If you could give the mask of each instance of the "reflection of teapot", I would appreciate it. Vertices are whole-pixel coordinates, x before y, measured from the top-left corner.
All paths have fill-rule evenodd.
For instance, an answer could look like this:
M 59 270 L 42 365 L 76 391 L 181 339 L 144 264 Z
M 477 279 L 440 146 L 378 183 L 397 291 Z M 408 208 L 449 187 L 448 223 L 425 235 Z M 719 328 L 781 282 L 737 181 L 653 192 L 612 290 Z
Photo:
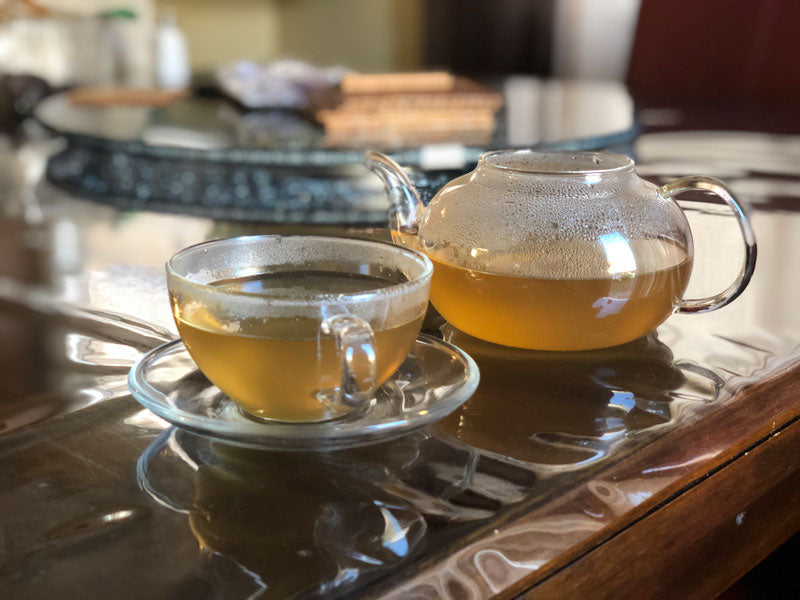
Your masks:
M 693 399 L 700 404 L 713 400 L 717 392 L 717 381 L 712 372 L 698 372 L 696 367 L 686 368 L 673 362 L 672 352 L 654 334 L 614 348 L 580 352 L 561 353 L 533 351 L 506 347 L 482 341 L 457 330 L 449 324 L 442 329 L 445 339 L 461 347 L 473 357 L 481 371 L 481 383 L 471 399 L 436 425 L 440 431 L 478 449 L 528 463 L 564 467 L 580 465 L 604 457 L 633 431 L 641 431 L 670 422 L 674 417 L 673 395 L 679 389 L 680 403 Z
M 395 242 L 423 251 L 435 264 L 430 300 L 446 320 L 471 335 L 503 345 L 540 350 L 580 350 L 613 346 L 644 336 L 674 312 L 703 312 L 720 308 L 735 299 L 745 288 L 755 267 L 756 247 L 753 230 L 741 207 L 724 185 L 714 178 L 695 176 L 682 178 L 660 187 L 639 178 L 629 157 L 606 153 L 539 153 L 525 150 L 484 153 L 474 171 L 454 179 L 437 193 L 426 210 L 408 177 L 394 161 L 382 154 L 368 152 L 365 163 L 383 179 L 395 205 L 391 224 Z M 672 196 L 691 189 L 710 191 L 722 198 L 735 212 L 746 243 L 746 261 L 736 281 L 719 295 L 697 300 L 682 300 L 691 272 L 694 252 L 690 228 L 684 215 Z

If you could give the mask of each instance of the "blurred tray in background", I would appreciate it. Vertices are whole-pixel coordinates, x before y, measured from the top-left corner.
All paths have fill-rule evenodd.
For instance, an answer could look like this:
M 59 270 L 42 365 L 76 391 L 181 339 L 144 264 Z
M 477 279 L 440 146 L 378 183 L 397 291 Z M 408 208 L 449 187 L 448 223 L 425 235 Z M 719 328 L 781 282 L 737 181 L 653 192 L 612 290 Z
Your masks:
M 361 165 L 364 148 L 327 147 L 322 127 L 299 112 L 283 110 L 242 111 L 223 98 L 191 97 L 160 107 L 124 104 L 76 104 L 64 93 L 48 97 L 35 108 L 34 116 L 43 126 L 66 139 L 67 146 L 48 161 L 47 176 L 54 184 L 79 196 L 95 199 L 124 209 L 165 211 L 244 221 L 327 224 L 384 224 L 388 202 L 380 182 Z M 379 147 L 413 170 L 426 201 L 449 179 L 470 169 L 485 150 L 509 147 L 533 147 L 555 150 L 623 148 L 638 132 L 632 100 L 622 85 L 605 83 L 544 81 L 526 77 L 503 80 L 504 109 L 499 113 L 493 137 L 487 145 L 440 144 L 396 149 Z

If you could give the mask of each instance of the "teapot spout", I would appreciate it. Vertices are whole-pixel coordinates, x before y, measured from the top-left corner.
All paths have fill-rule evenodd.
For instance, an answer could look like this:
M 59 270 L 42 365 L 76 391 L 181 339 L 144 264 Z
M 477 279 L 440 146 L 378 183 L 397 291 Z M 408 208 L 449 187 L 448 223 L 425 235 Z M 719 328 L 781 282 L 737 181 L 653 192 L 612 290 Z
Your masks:
M 406 241 L 416 236 L 425 208 L 422 202 L 418 191 L 402 168 L 392 159 L 384 154 L 368 150 L 364 158 L 364 164 L 382 179 L 390 198 L 391 206 L 389 213 L 389 224 L 394 240 L 402 245 L 407 245 Z

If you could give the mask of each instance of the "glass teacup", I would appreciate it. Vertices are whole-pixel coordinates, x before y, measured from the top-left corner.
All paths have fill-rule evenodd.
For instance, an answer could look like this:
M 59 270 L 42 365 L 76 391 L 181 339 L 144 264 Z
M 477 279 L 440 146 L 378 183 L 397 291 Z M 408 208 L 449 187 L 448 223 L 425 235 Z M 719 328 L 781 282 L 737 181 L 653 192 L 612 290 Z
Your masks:
M 418 333 L 427 308 L 432 266 L 424 255 L 386 243 L 340 238 L 308 236 L 253 236 L 206 242 L 184 249 L 172 257 L 166 266 L 171 305 L 178 330 L 192 358 L 207 378 L 229 396 L 246 415 L 259 419 L 300 422 L 320 421 L 340 417 L 367 407 L 376 389 L 390 377 L 406 357 Z

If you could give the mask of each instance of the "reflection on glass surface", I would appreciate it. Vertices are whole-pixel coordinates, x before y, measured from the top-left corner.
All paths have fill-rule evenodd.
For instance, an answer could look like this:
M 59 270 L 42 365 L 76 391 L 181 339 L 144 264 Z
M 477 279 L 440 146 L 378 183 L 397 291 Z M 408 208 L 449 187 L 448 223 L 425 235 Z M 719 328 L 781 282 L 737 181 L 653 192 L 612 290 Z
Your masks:
M 313 549 L 322 569 L 307 572 L 305 586 L 326 585 L 342 563 L 349 577 L 359 568 L 359 582 L 332 588 L 331 595 L 347 595 L 390 577 L 398 598 L 408 597 L 402 585 L 452 590 L 454 594 L 519 586 L 521 577 L 571 551 L 605 527 L 609 532 L 647 497 L 659 497 L 689 465 L 700 468 L 720 452 L 720 445 L 681 445 L 684 422 L 717 399 L 797 363 L 800 322 L 795 300 L 800 282 L 790 271 L 798 255 L 800 213 L 757 210 L 753 222 L 760 240 L 759 269 L 741 300 L 704 318 L 676 315 L 659 328 L 658 337 L 638 340 L 607 355 L 563 355 L 561 367 L 531 353 L 508 362 L 507 371 L 500 371 L 501 352 L 458 337 L 483 368 L 483 383 L 473 400 L 440 426 L 381 445 L 327 455 L 328 464 L 313 460 L 308 472 L 338 491 L 308 483 L 309 495 L 333 506 L 340 530 L 319 512 L 320 530 L 305 526 L 296 547 Z M 279 503 L 285 481 L 299 481 L 287 462 L 250 470 L 227 466 L 234 459 L 214 454 L 208 439 L 190 443 L 184 431 L 152 457 L 150 474 L 161 499 L 136 489 L 135 462 L 166 425 L 126 396 L 123 361 L 160 343 L 158 331 L 141 323 L 159 323 L 153 308 L 166 301 L 159 290 L 143 285 L 142 271 L 117 265 L 151 266 L 160 275 L 161 257 L 208 237 L 275 232 L 277 227 L 210 221 L 140 212 L 129 215 L 51 192 L 37 209 L 46 220 L 67 220 L 77 225 L 82 251 L 70 306 L 64 302 L 53 247 L 44 251 L 54 279 L 49 295 L 25 293 L 21 270 L 2 274 L 18 281 L 0 288 L 0 358 L 2 418 L 13 428 L 27 420 L 35 425 L 0 434 L 0 504 L 6 552 L 0 570 L 0 598 L 80 597 L 87 589 L 110 598 L 130 596 L 184 598 L 248 598 L 263 592 L 262 574 L 241 568 L 234 544 L 222 552 L 201 551 L 187 514 L 164 506 L 167 498 L 202 519 L 202 511 L 214 512 L 213 498 L 230 499 L 227 490 L 210 493 L 239 472 L 273 476 L 260 490 L 238 489 L 246 509 L 237 513 L 229 502 L 216 521 L 247 532 L 255 502 L 270 490 L 265 506 L 272 507 L 275 534 L 294 522 L 293 503 Z M 734 165 L 754 174 L 733 183 L 757 185 L 765 168 L 787 175 L 797 172 L 797 139 L 770 138 L 738 146 L 744 135 L 646 136 L 640 146 L 648 159 L 666 161 L 649 173 L 678 175 Z M 708 248 L 700 248 L 693 280 L 714 290 L 729 278 L 724 268 L 739 234 L 731 219 L 705 206 L 689 212 L 696 240 L 708 240 Z M 660 460 L 630 471 L 627 456 L 670 430 L 675 441 Z M 3 267 L 29 265 L 8 231 L 0 239 Z M 355 541 L 344 549 L 316 543 L 315 532 Z M 87 390 L 101 391 L 107 400 L 74 413 Z M 347 554 L 352 548 L 386 562 L 375 567 Z M 577 505 L 571 492 L 587 487 L 594 497 Z M 110 319 L 104 309 L 136 316 L 123 322 Z M 359 517 L 336 501 L 346 493 Z M 796 197 L 784 197 L 780 206 L 797 209 Z M 748 190 L 748 200 L 775 200 Z M 29 224 L 25 239 L 35 239 L 38 228 Z M 425 521 L 424 538 L 416 519 L 411 510 Z M 500 376 L 508 378 L 508 392 L 500 387 Z M 288 498 L 296 498 L 300 487 L 290 487 Z M 393 536 L 411 523 L 405 538 Z M 309 509 L 307 501 L 298 503 L 298 513 Z M 200 499 L 199 483 L 211 491 Z
M 714 374 L 690 363 L 674 362 L 671 351 L 654 334 L 621 347 L 591 352 L 557 353 L 527 351 L 498 346 L 472 338 L 447 325 L 444 336 L 469 351 L 482 368 L 482 382 L 476 394 L 464 406 L 429 429 L 386 443 L 327 453 L 277 452 L 241 449 L 173 428 L 164 431 L 138 459 L 138 483 L 157 504 L 183 515 L 208 559 L 203 567 L 204 577 L 217 578 L 220 572 L 235 567 L 240 576 L 226 579 L 243 586 L 239 595 L 258 591 L 268 598 L 322 592 L 339 595 L 367 585 L 413 560 L 422 547 L 444 552 L 454 532 L 478 531 L 507 508 L 531 503 L 564 482 L 563 476 L 598 465 L 613 454 L 637 447 L 647 435 L 674 424 L 717 397 L 721 382 Z
M 6 432 L 56 415 L 81 409 L 101 401 L 127 395 L 126 374 L 141 351 L 169 338 L 169 333 L 135 318 L 91 308 L 80 308 L 63 301 L 58 296 L 70 294 L 67 284 L 70 275 L 83 267 L 83 255 L 77 248 L 77 225 L 69 219 L 47 220 L 38 215 L 34 220 L 0 216 L 0 432 Z
M 674 362 L 672 352 L 654 333 L 624 345 L 601 350 L 578 352 L 546 352 L 522 350 L 492 344 L 467 335 L 448 324 L 443 327 L 444 337 L 470 354 L 479 366 L 482 381 L 470 400 L 435 426 L 447 436 L 489 454 L 522 462 L 540 471 L 553 471 L 587 465 L 604 457 L 631 436 L 668 424 L 676 418 L 685 402 L 704 403 L 716 397 L 718 379 L 710 372 Z
M 426 521 L 408 502 L 369 482 L 370 471 L 378 467 L 364 462 L 337 459 L 337 455 L 310 453 L 271 453 L 234 447 L 205 439 L 182 430 L 167 429 L 155 440 L 139 460 L 139 484 L 158 502 L 187 515 L 191 531 L 211 561 L 219 554 L 234 560 L 266 597 L 277 598 L 319 592 L 343 592 L 359 578 L 396 566 L 412 554 L 426 532 Z
M 637 267 L 636 259 L 629 241 L 623 235 L 618 232 L 606 234 L 598 236 L 598 240 L 608 263 L 608 274 L 614 276 L 619 276 L 625 274 L 635 275 Z

